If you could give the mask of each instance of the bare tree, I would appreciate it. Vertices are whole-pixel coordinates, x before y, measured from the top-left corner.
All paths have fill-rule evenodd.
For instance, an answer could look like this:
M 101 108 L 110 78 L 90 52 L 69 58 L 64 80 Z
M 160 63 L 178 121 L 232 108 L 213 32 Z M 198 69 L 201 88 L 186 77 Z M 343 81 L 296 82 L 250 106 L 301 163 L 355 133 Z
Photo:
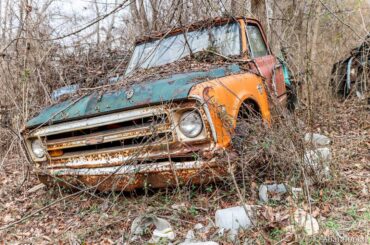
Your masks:
M 150 29 L 149 24 L 148 17 L 146 13 L 145 6 L 145 1 L 143 0 L 136 0 L 138 1 L 133 1 L 130 5 L 131 14 L 133 19 L 134 24 L 136 22 L 138 23 L 138 27 L 141 29 L 143 33 L 145 33 L 149 32 Z

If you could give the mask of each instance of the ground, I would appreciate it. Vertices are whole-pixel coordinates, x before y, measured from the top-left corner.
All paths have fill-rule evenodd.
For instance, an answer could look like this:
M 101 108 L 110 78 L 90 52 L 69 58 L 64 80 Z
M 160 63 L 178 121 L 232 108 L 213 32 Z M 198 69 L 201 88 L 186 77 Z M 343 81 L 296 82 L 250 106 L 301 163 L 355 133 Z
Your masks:
M 157 190 L 148 192 L 143 190 L 132 193 L 77 193 L 56 188 L 48 189 L 44 187 L 38 190 L 30 189 L 39 184 L 38 180 L 32 173 L 27 171 L 27 164 L 14 152 L 0 167 L 0 243 L 23 243 L 44 244 L 67 243 L 77 244 L 88 243 L 122 244 L 130 238 L 130 225 L 137 216 L 145 214 L 154 214 L 169 221 L 176 232 L 176 241 L 183 241 L 188 230 L 193 228 L 198 222 L 206 226 L 214 221 L 214 213 L 218 209 L 242 204 L 232 188 L 226 187 L 222 184 L 184 187 L 179 190 L 173 189 Z M 369 187 L 370 183 L 370 157 L 369 153 L 370 145 L 370 109 L 366 101 L 359 101 L 355 99 L 344 102 L 333 102 L 315 114 L 313 127 L 314 131 L 329 136 L 332 140 L 331 148 L 333 156 L 331 164 L 332 176 L 330 181 L 310 187 L 310 198 L 295 200 L 289 195 L 283 201 L 264 204 L 259 203 L 256 193 L 259 183 L 252 183 L 245 200 L 248 204 L 260 204 L 262 221 L 256 228 L 240 234 L 237 240 L 244 241 L 247 236 L 251 244 L 288 244 L 293 241 L 303 244 L 317 244 L 319 240 L 323 244 L 330 239 L 335 244 L 341 243 L 364 244 L 370 243 L 369 229 L 370 221 Z M 320 234 L 311 237 L 298 230 L 292 233 L 284 229 L 286 220 L 278 217 L 290 217 L 296 207 L 308 210 L 318 220 L 320 227 Z M 226 236 L 218 238 L 216 228 L 197 235 L 199 240 L 211 240 L 226 244 L 232 244 Z M 135 242 L 140 244 L 151 237 L 148 233 Z

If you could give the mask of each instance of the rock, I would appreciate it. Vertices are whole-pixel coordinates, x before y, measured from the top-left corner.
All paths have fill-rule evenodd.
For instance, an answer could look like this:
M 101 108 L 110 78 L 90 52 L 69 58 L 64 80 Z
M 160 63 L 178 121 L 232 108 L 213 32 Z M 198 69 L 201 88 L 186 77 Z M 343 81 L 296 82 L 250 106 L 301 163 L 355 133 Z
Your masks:
M 194 242 L 185 242 L 178 244 L 181 245 L 219 245 L 219 243 L 211 241 L 202 242 L 196 241 Z
M 316 146 L 328 146 L 331 142 L 331 140 L 326 136 L 320 134 L 314 133 L 306 133 L 304 139 L 307 143 L 311 143 Z
M 195 237 L 195 234 L 193 230 L 189 230 L 186 235 L 185 240 L 185 242 L 189 242 L 194 241 Z
M 324 148 L 320 148 L 313 150 L 309 150 L 305 152 L 305 162 L 308 164 L 314 165 L 318 163 L 319 162 L 325 162 L 330 161 L 331 157 L 331 153 L 329 148 L 325 147 Z
M 241 206 L 234 207 L 223 209 L 217 210 L 215 216 L 215 222 L 217 227 L 220 228 L 220 233 L 223 234 L 223 231 L 230 231 L 231 238 L 235 237 L 240 229 L 247 229 L 253 227 L 256 223 L 256 218 L 255 211 L 253 210 L 255 206 L 245 205 L 245 209 Z
M 131 226 L 131 232 L 134 236 L 132 239 L 133 241 L 136 240 L 137 236 L 140 236 L 144 234 L 144 230 L 149 226 L 152 224 L 156 227 L 150 240 L 149 239 L 149 243 L 157 243 L 161 241 L 162 240 L 174 240 L 175 238 L 175 234 L 169 222 L 164 219 L 151 215 L 143 215 L 143 216 L 136 217 Z
M 39 190 L 43 189 L 45 186 L 45 184 L 41 183 L 37 185 L 26 191 L 27 194 L 30 194 L 38 191 Z
M 328 177 L 330 174 L 329 163 L 331 159 L 331 153 L 329 148 L 325 147 L 326 148 L 320 148 L 313 150 L 309 150 L 304 153 L 304 162 L 305 164 L 310 166 L 313 170 Z
M 275 199 L 281 200 L 280 199 L 281 194 L 283 194 L 287 192 L 287 190 L 284 184 L 276 184 L 266 185 L 264 184 L 259 187 L 259 197 L 262 202 L 268 202 L 270 197 L 271 199 L 274 195 Z
M 303 194 L 303 190 L 302 188 L 292 187 L 291 190 L 291 192 L 293 196 L 293 198 L 297 199 L 299 196 Z
M 203 241 L 198 241 L 196 240 L 196 236 L 194 231 L 195 230 L 198 233 L 201 232 L 208 232 L 209 228 L 210 228 L 209 226 L 205 227 L 203 224 L 199 223 L 194 226 L 194 229 L 194 230 L 193 230 L 189 230 L 186 234 L 185 239 L 186 240 L 178 245 L 218 245 L 218 243 L 211 241 L 201 242 Z
M 294 214 L 294 220 L 297 226 L 298 226 L 304 229 L 307 235 L 313 235 L 319 233 L 319 225 L 316 219 L 302 209 L 297 209 Z
M 171 207 L 172 209 L 180 211 L 184 209 L 186 209 L 186 204 L 185 203 L 181 203 L 179 204 L 173 204 Z
M 203 224 L 199 223 L 197 223 L 194 227 L 195 230 L 199 230 L 203 228 L 204 228 Z

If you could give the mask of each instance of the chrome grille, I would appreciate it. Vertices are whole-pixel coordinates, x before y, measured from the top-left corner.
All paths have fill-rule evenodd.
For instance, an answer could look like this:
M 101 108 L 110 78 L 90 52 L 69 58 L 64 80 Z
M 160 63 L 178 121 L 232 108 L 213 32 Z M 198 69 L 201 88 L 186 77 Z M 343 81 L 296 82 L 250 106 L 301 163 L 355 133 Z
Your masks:
M 59 125 L 53 125 L 37 131 L 34 135 L 41 138 L 49 153 L 58 150 L 63 150 L 63 156 L 67 156 L 83 154 L 87 154 L 93 152 L 101 152 L 114 149 L 121 150 L 140 146 L 144 146 L 160 144 L 164 142 L 172 142 L 174 137 L 171 128 L 171 124 L 169 114 L 162 110 L 155 108 L 150 109 L 141 109 L 93 118 L 75 122 L 69 122 L 70 127 L 66 127 L 66 123 Z M 77 127 L 74 125 L 82 125 Z M 55 157 L 49 157 L 52 159 Z

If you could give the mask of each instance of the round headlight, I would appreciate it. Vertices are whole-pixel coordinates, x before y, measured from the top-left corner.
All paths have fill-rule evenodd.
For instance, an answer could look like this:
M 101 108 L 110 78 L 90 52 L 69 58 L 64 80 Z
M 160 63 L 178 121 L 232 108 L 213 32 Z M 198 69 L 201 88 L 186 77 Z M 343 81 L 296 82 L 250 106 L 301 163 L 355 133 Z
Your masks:
M 203 128 L 202 118 L 201 117 L 198 112 L 192 111 L 188 111 L 184 113 L 183 113 L 180 119 L 179 126 L 179 127 L 181 131 L 186 137 L 193 138 L 198 136 L 201 132 Z
M 31 144 L 32 150 L 36 157 L 40 158 L 44 157 L 45 153 L 45 151 L 41 141 L 39 140 L 34 140 Z

